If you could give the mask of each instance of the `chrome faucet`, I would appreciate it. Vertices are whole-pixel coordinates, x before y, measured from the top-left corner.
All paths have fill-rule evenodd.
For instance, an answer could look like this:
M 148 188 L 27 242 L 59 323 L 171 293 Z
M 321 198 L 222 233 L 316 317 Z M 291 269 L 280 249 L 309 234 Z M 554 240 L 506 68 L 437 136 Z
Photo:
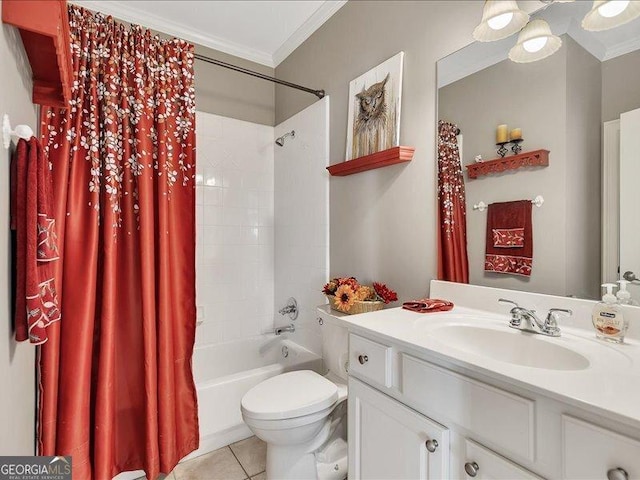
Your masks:
M 279 327 L 275 328 L 275 332 L 274 330 L 275 335 L 280 335 L 283 333 L 287 332 L 291 332 L 291 333 L 295 332 L 295 327 L 293 323 L 292 322 L 289 326 L 283 327 Z
M 297 302 L 294 297 L 290 297 L 287 302 L 286 306 L 278 310 L 279 315 L 288 315 L 291 320 L 296 320 L 299 312 Z
M 531 310 L 520 306 L 515 302 L 510 300 L 501 298 L 497 301 L 500 303 L 514 305 L 510 311 L 511 317 L 509 324 L 510 327 L 533 333 L 556 337 L 560 336 L 561 332 L 557 324 L 558 316 L 560 314 L 572 315 L 572 311 L 568 309 L 554 308 L 550 309 L 544 321 L 540 320 L 536 315 L 535 310 Z

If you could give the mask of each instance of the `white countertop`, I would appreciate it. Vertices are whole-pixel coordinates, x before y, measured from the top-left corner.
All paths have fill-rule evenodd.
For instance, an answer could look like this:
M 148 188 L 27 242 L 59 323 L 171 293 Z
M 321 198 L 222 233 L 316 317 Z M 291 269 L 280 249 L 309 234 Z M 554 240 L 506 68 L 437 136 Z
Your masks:
M 394 343 L 423 353 L 431 359 L 438 359 L 474 372 L 568 403 L 591 410 L 615 420 L 630 423 L 640 429 L 640 342 L 633 339 L 626 339 L 624 344 L 616 345 L 596 339 L 594 330 L 561 326 L 562 337 L 550 337 L 535 335 L 535 341 L 555 343 L 566 347 L 586 357 L 590 364 L 585 370 L 558 370 L 523 366 L 493 359 L 485 355 L 454 348 L 438 340 L 435 329 L 452 323 L 481 326 L 520 335 L 532 335 L 508 327 L 509 315 L 456 306 L 451 312 L 421 314 L 399 308 L 385 309 L 380 311 L 352 316 L 340 314 L 326 306 L 320 308 L 353 332 L 363 334 L 370 333 Z

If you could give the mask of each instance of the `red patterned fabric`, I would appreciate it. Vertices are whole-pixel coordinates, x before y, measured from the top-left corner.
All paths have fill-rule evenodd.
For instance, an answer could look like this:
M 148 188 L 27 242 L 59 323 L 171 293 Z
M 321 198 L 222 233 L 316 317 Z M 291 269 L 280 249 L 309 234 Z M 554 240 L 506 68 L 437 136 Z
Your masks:
M 493 235 L 493 246 L 497 248 L 503 248 L 524 247 L 524 228 L 515 228 L 513 229 L 492 229 Z
M 23 139 L 19 140 L 11 165 L 11 183 L 12 201 L 11 228 L 16 231 L 16 308 L 14 321 L 16 340 L 21 341 L 28 340 L 33 344 L 43 344 L 48 340 L 47 327 L 61 318 L 56 290 L 56 284 L 51 263 L 59 259 L 53 207 L 50 167 L 39 141 L 34 137 L 28 141 Z
M 468 283 L 469 279 L 466 228 L 466 202 L 464 181 L 457 139 L 457 125 L 439 120 L 438 127 L 438 243 L 438 279 L 464 283 Z
M 425 298 L 417 300 L 403 303 L 402 308 L 419 313 L 434 313 L 452 310 L 455 305 L 451 302 L 446 300 Z
M 41 347 L 38 448 L 39 455 L 73 455 L 73 480 L 109 480 L 120 472 L 143 469 L 148 479 L 156 479 L 160 472 L 170 472 L 180 459 L 198 447 L 199 442 L 196 394 L 191 365 L 195 334 L 195 96 L 193 80 L 194 46 L 180 40 L 161 40 L 139 26 L 126 27 L 105 16 L 71 5 L 69 9 L 74 83 L 70 105 L 66 110 L 51 108 L 42 110 L 43 143 L 52 162 L 56 214 L 60 251 L 58 288 L 64 320 L 49 327 L 49 341 Z
M 532 264 L 532 259 L 530 258 L 520 257 L 508 255 L 499 255 L 487 254 L 485 257 L 485 271 L 500 273 L 506 273 L 527 276 L 531 276 Z
M 533 251 L 532 214 L 532 205 L 530 200 L 521 200 L 510 202 L 494 203 L 489 205 L 487 215 L 485 265 L 485 271 L 490 272 L 527 276 L 531 276 Z

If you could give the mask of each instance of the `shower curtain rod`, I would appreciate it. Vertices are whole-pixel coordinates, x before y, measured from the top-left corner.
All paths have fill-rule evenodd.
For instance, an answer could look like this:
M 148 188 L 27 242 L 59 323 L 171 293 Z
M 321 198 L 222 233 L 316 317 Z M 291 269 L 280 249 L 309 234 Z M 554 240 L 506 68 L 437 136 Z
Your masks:
M 210 58 L 198 53 L 194 54 L 194 58 L 201 61 L 215 65 L 258 78 L 303 91 L 316 95 L 320 100 L 325 96 L 325 90 L 316 90 L 282 80 L 254 71 L 228 63 L 215 59 Z

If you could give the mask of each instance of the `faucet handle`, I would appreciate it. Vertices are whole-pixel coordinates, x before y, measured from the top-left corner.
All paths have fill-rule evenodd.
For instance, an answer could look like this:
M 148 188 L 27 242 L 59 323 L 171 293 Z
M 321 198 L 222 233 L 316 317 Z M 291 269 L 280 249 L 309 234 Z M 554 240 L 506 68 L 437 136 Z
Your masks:
M 572 310 L 568 309 L 558 308 L 551 308 L 549 311 L 544 325 L 545 329 L 556 332 L 560 332 L 557 325 L 557 319 L 559 314 L 563 314 L 567 316 L 571 316 L 573 314 Z
M 499 300 L 498 298 L 498 303 L 505 304 L 510 304 L 516 306 L 514 307 L 519 307 L 519 305 L 514 301 L 508 299 L 500 298 Z

